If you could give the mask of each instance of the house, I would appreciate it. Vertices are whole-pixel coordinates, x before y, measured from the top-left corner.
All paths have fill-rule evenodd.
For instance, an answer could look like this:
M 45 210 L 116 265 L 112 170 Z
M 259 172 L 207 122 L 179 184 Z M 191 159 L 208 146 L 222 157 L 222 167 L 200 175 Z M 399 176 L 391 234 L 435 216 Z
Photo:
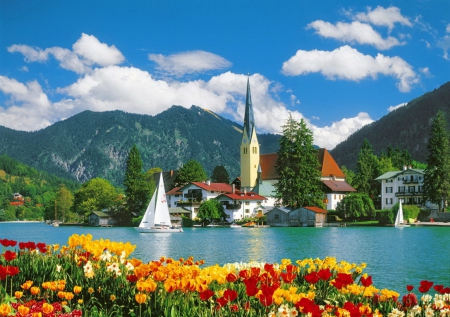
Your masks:
M 260 195 L 253 192 L 239 191 L 234 191 L 230 193 L 223 193 L 216 197 L 215 199 L 219 201 L 223 205 L 226 215 L 226 219 L 228 222 L 232 222 L 247 218 L 259 217 L 263 216 L 265 208 L 264 209 L 263 202 L 267 199 Z
M 273 227 L 285 227 L 289 226 L 294 227 L 322 227 L 326 221 L 327 217 L 327 210 L 321 208 L 315 207 L 304 207 L 293 209 L 280 207 L 276 207 L 266 213 L 267 220 L 267 224 Z
M 88 221 L 89 225 L 97 227 L 99 226 L 102 227 L 107 227 L 117 225 L 118 223 L 117 219 L 116 219 L 111 215 L 107 213 L 99 211 L 93 211 L 95 212 L 91 212 L 88 216 Z
M 299 226 L 306 227 L 322 227 L 326 220 L 327 214 L 327 210 L 317 207 L 311 206 L 303 207 L 292 210 L 289 214 L 289 225 L 297 227 Z
M 275 185 L 280 178 L 276 170 L 276 164 L 278 157 L 278 153 L 260 154 L 259 143 L 257 138 L 255 122 L 253 112 L 249 80 L 247 80 L 247 87 L 246 102 L 244 120 L 244 125 L 240 148 L 240 156 L 241 170 L 240 181 L 241 185 L 240 190 L 245 190 L 257 193 L 267 198 L 266 206 L 276 206 L 276 189 Z M 324 201 L 327 209 L 335 209 L 338 202 L 342 200 L 346 194 L 357 191 L 345 181 L 345 176 L 329 152 L 325 148 L 317 149 L 317 155 L 321 172 L 322 188 L 324 192 Z
M 424 170 L 411 168 L 411 167 L 404 166 L 401 171 L 389 171 L 376 178 L 381 184 L 381 209 L 390 209 L 401 199 L 404 204 L 414 204 L 419 206 L 423 206 L 429 209 L 437 209 L 436 205 L 426 201 L 424 201 L 423 185 L 424 179 Z
M 292 209 L 291 208 L 283 207 L 277 206 L 279 207 L 275 207 L 269 211 L 265 214 L 266 218 L 266 223 L 272 227 L 285 227 L 289 226 L 289 213 Z

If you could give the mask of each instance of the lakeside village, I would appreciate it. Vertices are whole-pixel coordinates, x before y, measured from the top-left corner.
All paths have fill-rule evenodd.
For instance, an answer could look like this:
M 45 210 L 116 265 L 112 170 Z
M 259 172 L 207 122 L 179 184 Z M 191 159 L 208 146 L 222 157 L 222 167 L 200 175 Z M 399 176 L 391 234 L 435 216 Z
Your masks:
M 334 212 L 339 204 L 349 194 L 358 192 L 346 180 L 346 176 L 328 151 L 324 148 L 317 149 L 317 157 L 320 167 L 320 178 L 322 185 L 324 209 L 314 206 L 295 208 L 281 207 L 276 198 L 276 184 L 280 179 L 276 166 L 279 153 L 261 154 L 257 137 L 249 82 L 248 80 L 244 121 L 240 152 L 240 176 L 230 183 L 198 182 L 190 182 L 180 187 L 174 187 L 177 171 L 170 171 L 154 174 L 156 182 L 162 177 L 172 225 L 176 227 L 197 226 L 218 227 L 229 226 L 260 227 L 313 227 L 359 225 L 392 225 L 400 202 L 406 205 L 420 206 L 421 211 L 413 215 L 406 213 L 404 221 L 412 225 L 450 225 L 450 213 L 438 212 L 438 206 L 424 200 L 423 184 L 424 180 L 424 170 L 405 166 L 399 171 L 390 171 L 376 178 L 381 187 L 380 206 L 382 211 L 391 210 L 390 220 L 380 221 L 381 216 L 372 217 L 372 222 L 360 223 L 343 213 Z M 201 204 L 213 199 L 221 203 L 224 212 L 222 218 L 199 223 L 197 215 Z M 119 221 L 114 215 L 104 211 L 93 211 L 87 217 L 88 224 L 92 226 L 117 226 Z M 11 203 L 17 205 L 23 204 L 23 197 L 18 192 Z M 48 220 L 47 223 L 55 225 L 67 225 L 58 220 Z

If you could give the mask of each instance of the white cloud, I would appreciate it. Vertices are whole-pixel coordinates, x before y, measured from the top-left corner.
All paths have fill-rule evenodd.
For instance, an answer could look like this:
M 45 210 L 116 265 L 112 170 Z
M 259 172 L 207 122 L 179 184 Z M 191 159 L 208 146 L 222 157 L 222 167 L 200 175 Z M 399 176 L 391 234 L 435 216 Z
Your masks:
M 339 48 L 333 51 L 326 51 L 314 50 L 310 51 L 298 50 L 297 53 L 282 65 L 282 72 L 286 75 L 291 76 L 304 75 L 310 73 L 320 73 L 330 80 L 341 79 L 355 81 L 359 81 L 368 77 L 375 79 L 379 74 L 387 76 L 392 76 L 398 80 L 397 86 L 400 91 L 404 92 L 408 92 L 414 84 L 418 83 L 419 80 L 411 65 L 399 57 L 390 57 L 379 54 L 375 57 L 363 54 L 347 45 Z
M 91 67 L 95 64 L 102 66 L 106 66 L 119 64 L 124 60 L 124 56 L 117 49 L 114 45 L 110 46 L 99 42 L 97 38 L 83 33 L 81 37 L 73 46 L 74 51 L 59 47 L 53 47 L 44 49 L 31 47 L 26 45 L 13 45 L 7 48 L 10 53 L 17 52 L 23 54 L 26 62 L 44 62 L 48 60 L 51 55 L 60 62 L 60 66 L 64 69 L 72 71 L 78 74 L 84 74 L 91 71 Z
M 446 32 L 449 33 L 450 33 L 450 24 L 448 24 L 446 28 Z
M 122 63 L 125 59 L 121 52 L 113 45 L 109 47 L 106 43 L 102 43 L 94 36 L 83 33 L 81 37 L 73 46 L 73 52 L 82 57 L 86 60 L 91 64 L 97 64 L 104 67 L 105 66 L 116 65 Z
M 424 73 L 425 77 L 429 78 L 433 77 L 433 76 L 428 67 L 422 67 L 424 68 L 419 68 L 419 70 L 423 75 Z
M 332 38 L 344 42 L 372 45 L 378 49 L 385 50 L 392 48 L 394 46 L 402 45 L 405 44 L 400 42 L 395 38 L 390 36 L 384 40 L 380 34 L 373 29 L 370 25 L 356 21 L 349 23 L 338 22 L 336 25 L 321 20 L 317 20 L 307 25 L 307 28 L 311 28 L 315 29 L 318 35 L 328 38 Z
M 190 74 L 203 72 L 211 70 L 224 69 L 230 67 L 231 63 L 222 57 L 212 53 L 199 50 L 195 51 L 192 51 L 174 54 L 167 56 L 160 54 L 149 54 L 148 58 L 158 64 L 158 70 L 174 76 L 180 77 L 186 74 Z
M 450 35 L 446 35 L 438 41 L 437 46 L 443 50 L 443 58 L 447 60 L 450 60 L 449 56 L 450 44 Z
M 32 81 L 25 84 L 21 83 L 16 80 L 4 76 L 0 76 L 0 91 L 4 94 L 10 96 L 10 97 L 5 107 L 0 107 L 0 125 L 18 130 L 23 130 L 28 131 L 40 129 L 50 125 L 50 121 L 53 115 L 52 107 L 51 103 L 37 81 Z
M 339 121 L 335 122 L 330 126 L 320 127 L 311 124 L 307 124 L 313 133 L 314 137 L 314 144 L 328 149 L 329 150 L 333 149 L 336 145 L 346 140 L 348 136 L 349 136 L 364 126 L 373 122 L 373 121 L 367 113 L 361 111 L 356 117 L 350 118 L 345 118 Z
M 378 6 L 373 10 L 370 8 L 367 9 L 367 13 L 360 13 L 356 14 L 356 17 L 359 21 L 368 22 L 374 25 L 381 26 L 385 26 L 392 30 L 396 22 L 397 23 L 408 26 L 412 27 L 412 24 L 407 17 L 405 17 L 400 13 L 400 9 L 392 6 L 387 8 L 385 8 Z
M 388 108 L 388 112 L 391 112 L 399 108 L 403 107 L 407 105 L 407 103 L 402 103 L 400 104 L 395 106 L 391 106 Z

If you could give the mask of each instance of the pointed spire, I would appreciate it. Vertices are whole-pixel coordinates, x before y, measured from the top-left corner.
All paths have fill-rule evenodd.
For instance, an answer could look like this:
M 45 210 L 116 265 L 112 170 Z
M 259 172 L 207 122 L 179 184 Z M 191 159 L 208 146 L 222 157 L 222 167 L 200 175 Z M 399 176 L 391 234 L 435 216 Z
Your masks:
M 246 133 L 248 138 L 250 139 L 252 134 L 252 132 L 255 127 L 255 123 L 252 105 L 251 95 L 249 79 L 249 74 L 248 77 L 247 85 L 246 104 L 245 108 L 244 125 L 244 133 Z

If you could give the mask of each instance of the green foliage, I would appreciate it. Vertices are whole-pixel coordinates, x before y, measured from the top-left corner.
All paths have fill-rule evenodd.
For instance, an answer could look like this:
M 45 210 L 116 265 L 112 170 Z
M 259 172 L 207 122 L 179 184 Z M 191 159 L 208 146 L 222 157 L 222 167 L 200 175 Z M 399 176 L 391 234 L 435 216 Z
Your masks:
M 230 182 L 229 175 L 225 167 L 219 165 L 215 167 L 211 176 L 211 181 L 217 183 L 224 183 L 229 184 Z
M 222 204 L 218 201 L 214 199 L 209 199 L 211 200 L 204 201 L 200 206 L 198 210 L 197 217 L 203 222 L 207 220 L 218 220 L 222 217 L 224 216 L 224 210 Z
M 308 129 L 304 120 L 297 122 L 290 116 L 283 128 L 283 135 L 280 140 L 280 147 L 276 164 L 276 170 L 280 177 L 279 181 L 274 185 L 277 189 L 277 199 L 284 205 L 292 207 L 313 206 L 323 207 L 323 193 L 321 188 L 322 184 L 320 179 L 321 175 L 319 163 L 317 159 L 317 151 L 313 145 L 313 137 L 312 132 Z
M 376 213 L 376 218 L 379 222 L 380 225 L 389 225 L 394 223 L 394 214 L 392 210 L 390 209 L 385 209 L 383 210 L 377 210 Z
M 155 185 L 153 179 L 153 175 L 150 171 L 147 175 L 143 173 L 143 164 L 140 153 L 136 145 L 134 145 L 130 150 L 126 164 L 126 170 L 124 180 L 126 208 L 120 210 L 121 220 L 123 224 L 130 224 L 133 214 L 140 214 L 144 212 L 148 204 L 151 193 L 151 189 L 155 190 Z
M 207 180 L 207 175 L 201 164 L 197 161 L 191 159 L 183 165 L 178 172 L 174 181 L 177 186 L 181 186 L 186 184 L 190 182 L 199 182 Z
M 355 180 L 355 175 L 354 171 L 353 171 L 349 169 L 348 170 L 346 166 L 342 166 L 341 169 L 342 172 L 344 173 L 346 181 L 349 185 L 353 186 L 354 178 Z
M 337 205 L 336 210 L 338 213 L 343 214 L 345 218 L 358 218 L 367 216 L 371 217 L 375 215 L 375 208 L 373 202 L 367 194 L 361 193 L 350 193 L 343 198 Z
M 429 153 L 427 160 L 427 167 L 424 174 L 424 195 L 426 199 L 439 205 L 439 212 L 444 210 L 450 195 L 450 136 L 447 119 L 442 111 L 439 111 L 432 121 L 431 130 L 427 146 Z
M 96 178 L 84 183 L 79 190 L 75 191 L 73 209 L 78 215 L 85 216 L 94 211 L 100 211 L 106 209 L 116 209 L 117 205 L 120 201 L 120 195 L 117 189 L 107 180 L 99 178 Z
M 417 219 L 419 214 L 420 214 L 420 209 L 419 207 L 415 205 L 410 205 L 404 204 L 402 205 L 403 213 L 403 218 L 407 223 L 408 219 Z M 391 209 L 394 218 L 394 220 L 397 215 L 399 207 L 399 203 L 396 203 Z
M 364 139 L 368 139 L 372 145 L 375 153 L 380 156 L 382 150 L 384 150 L 388 144 L 408 151 L 411 155 L 412 159 L 421 162 L 425 162 L 429 153 L 427 149 L 427 140 L 426 136 L 430 134 L 430 121 L 436 114 L 440 110 L 450 113 L 450 82 L 449 82 L 436 89 L 410 101 L 407 105 L 390 112 L 386 115 L 378 120 L 362 128 L 348 137 L 345 141 L 337 145 L 331 152 L 332 156 L 340 166 L 344 165 L 351 169 L 355 169 L 357 161 L 358 151 Z
M 372 146 L 367 139 L 365 139 L 360 149 L 358 156 L 358 161 L 356 167 L 356 175 L 353 183 L 355 187 L 359 193 L 363 193 L 369 196 L 375 200 L 378 196 L 380 189 L 379 183 L 374 179 L 379 176 L 378 174 L 378 161 L 377 157 L 373 152 Z

